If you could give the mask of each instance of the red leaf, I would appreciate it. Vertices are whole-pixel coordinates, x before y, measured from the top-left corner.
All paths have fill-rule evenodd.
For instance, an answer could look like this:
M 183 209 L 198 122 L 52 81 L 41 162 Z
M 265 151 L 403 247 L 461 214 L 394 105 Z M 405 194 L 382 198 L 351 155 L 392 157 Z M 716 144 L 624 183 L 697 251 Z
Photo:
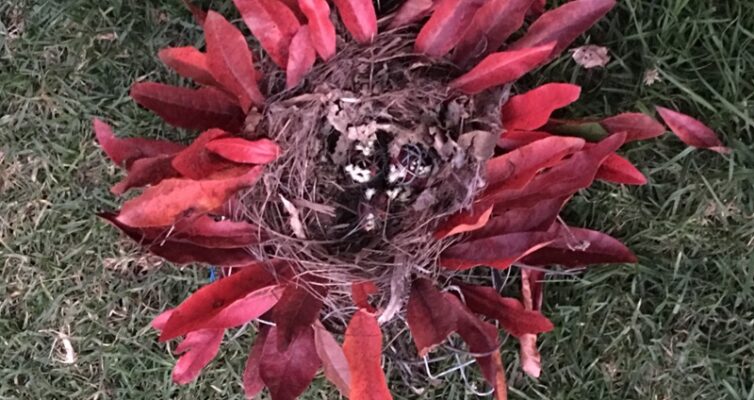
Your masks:
M 241 299 L 235 301 L 231 304 L 221 310 L 213 317 L 202 326 L 210 328 L 224 329 L 231 328 L 243 325 L 263 315 L 279 303 L 283 294 L 284 286 L 280 285 L 273 285 L 256 290 L 250 293 Z
M 581 88 L 575 85 L 562 83 L 550 83 L 538 87 L 526 93 L 512 97 L 502 108 L 502 122 L 505 129 L 510 130 L 535 130 L 545 125 L 554 111 L 575 102 L 580 96 Z
M 546 132 L 532 131 L 504 131 L 501 135 L 497 145 L 502 149 L 507 151 L 515 149 L 538 140 L 553 136 L 552 134 Z
M 445 250 L 441 257 L 440 264 L 445 268 L 453 270 L 464 270 L 479 266 L 488 266 L 499 269 L 505 269 L 522 258 L 550 244 L 554 238 L 552 233 L 544 232 L 521 232 L 517 233 L 505 234 L 463 242 L 454 245 Z
M 227 307 L 253 293 L 277 284 L 279 279 L 270 272 L 273 267 L 261 262 L 241 268 L 239 272 L 218 280 L 199 289 L 176 308 L 161 333 L 160 341 L 166 341 L 198 329 L 202 329 Z
M 268 388 L 272 399 L 277 400 L 294 400 L 305 391 L 314 378 L 321 363 L 316 351 L 313 329 L 309 327 L 299 335 L 295 337 L 286 350 L 281 352 L 277 346 L 279 331 L 276 327 L 272 327 L 264 347 L 260 364 L 260 376 Z
M 523 262 L 528 265 L 547 265 L 556 264 L 568 267 L 577 267 L 595 264 L 624 263 L 637 263 L 636 257 L 626 246 L 616 239 L 601 232 L 577 228 L 562 228 L 558 239 L 547 246 L 525 257 Z
M 350 400 L 388 400 L 392 399 L 384 374 L 381 368 L 382 346 L 382 335 L 377 320 L 374 315 L 364 310 L 359 310 L 353 316 L 346 330 L 343 348 L 348 363 L 351 376 L 351 383 Z
M 173 380 L 179 384 L 185 384 L 189 383 L 197 378 L 203 368 L 216 356 L 223 338 L 224 330 L 220 329 L 202 329 L 187 334 L 185 339 L 176 347 L 175 353 L 178 354 L 184 353 L 175 364 L 172 374 Z
M 434 234 L 435 240 L 440 240 L 450 236 L 482 229 L 488 222 L 492 214 L 493 209 L 492 205 L 491 207 L 454 214 L 447 219 Z
M 351 290 L 354 303 L 357 307 L 365 309 L 371 312 L 375 312 L 374 308 L 373 308 L 369 302 L 369 296 L 378 293 L 379 290 L 373 281 L 365 281 L 359 282 L 352 283 Z
M 308 26 L 303 25 L 292 39 L 290 45 L 288 63 L 286 70 L 286 89 L 291 89 L 298 85 L 311 70 L 316 60 L 316 53 L 312 43 Z
M 265 100 L 257 84 L 257 78 L 260 74 L 254 69 L 252 54 L 242 33 L 222 16 L 214 11 L 209 11 L 204 27 L 207 46 L 208 64 L 214 78 L 239 99 L 239 103 L 243 110 L 249 110 L 252 105 L 262 106 Z
M 377 21 L 375 9 L 371 0 L 333 0 L 342 21 L 346 28 L 357 42 L 361 44 L 370 44 L 377 34 Z
M 261 167 L 254 167 L 245 174 L 239 177 L 220 180 L 197 181 L 185 179 L 168 179 L 155 186 L 148 188 L 139 196 L 126 202 L 123 206 L 117 218 L 120 222 L 131 227 L 159 227 L 172 225 L 180 216 L 202 214 L 216 209 L 221 206 L 240 190 L 254 185 L 263 171 Z
M 553 136 L 533 142 L 502 155 L 491 159 L 486 162 L 486 178 L 489 192 L 505 189 L 518 189 L 529 183 L 539 171 L 553 166 L 559 163 L 563 158 L 580 150 L 584 147 L 585 141 L 579 138 Z
M 316 321 L 322 308 L 322 299 L 309 292 L 314 288 L 309 288 L 299 287 L 292 284 L 286 288 L 279 303 L 275 307 L 272 313 L 271 320 L 276 323 L 277 329 L 277 344 L 280 351 L 284 351 L 295 338 L 299 335 L 310 329 L 312 324 Z M 318 293 L 319 297 L 324 293 Z
M 708 127 L 698 120 L 684 114 L 662 107 L 657 106 L 656 109 L 666 124 L 670 127 L 671 131 L 675 134 L 685 143 L 693 147 L 708 149 L 723 154 L 727 154 L 731 152 L 730 148 L 724 146 L 713 130 Z
M 187 9 L 189 9 L 198 25 L 203 26 L 207 17 L 207 13 L 202 9 L 189 0 L 182 0 Z
M 446 300 L 452 304 L 457 321 L 457 329 L 459 334 L 467 344 L 470 352 L 479 355 L 475 357 L 486 380 L 494 387 L 496 400 L 507 400 L 507 387 L 504 369 L 500 355 L 497 329 L 492 325 L 479 319 L 453 295 L 445 293 Z
M 520 347 L 520 355 L 522 368 L 526 374 L 537 379 L 540 376 L 541 370 L 541 357 L 536 345 L 537 334 L 526 334 L 519 337 Z M 525 309 L 530 311 L 537 310 L 541 307 L 541 280 L 543 276 L 542 272 L 528 270 L 524 268 L 521 272 L 522 291 L 523 305 Z
M 603 17 L 615 6 L 615 0 L 574 0 L 541 15 L 529 28 L 524 36 L 509 47 L 510 50 L 516 50 L 536 47 L 554 41 L 556 42 L 548 58 L 556 56 L 565 49 L 577 38 Z
M 599 123 L 611 134 L 622 132 L 627 132 L 626 142 L 650 139 L 662 135 L 665 131 L 665 127 L 653 118 L 643 113 L 625 113 L 604 119 Z
M 519 337 L 525 334 L 537 334 L 551 331 L 554 327 L 552 323 L 538 311 L 528 310 L 516 299 L 503 297 L 493 288 L 467 285 L 459 285 L 463 293 L 463 297 L 467 307 L 476 313 L 495 319 L 499 322 L 501 327 L 513 336 Z
M 330 18 L 330 9 L 326 0 L 297 0 L 301 9 L 306 16 L 312 44 L 321 58 L 326 61 L 336 54 L 336 33 L 335 28 Z
M 141 229 L 128 226 L 118 221 L 116 215 L 107 213 L 98 215 L 112 224 L 138 243 L 147 247 L 149 251 L 175 264 L 202 263 L 219 266 L 236 266 L 245 265 L 257 259 L 244 248 L 209 248 L 194 244 L 189 241 L 177 241 L 164 238 L 164 234 L 170 230 L 165 228 L 155 229 Z
M 264 389 L 265 385 L 260 375 L 260 364 L 267 337 L 269 332 L 269 327 L 265 325 L 261 325 L 256 336 L 245 365 L 242 380 L 245 394 L 247 399 L 252 399 Z
M 184 150 L 177 154 L 172 162 L 172 166 L 184 177 L 196 180 L 205 179 L 219 172 L 229 170 L 237 165 L 214 154 L 207 148 L 207 144 L 212 141 L 228 137 L 230 134 L 220 129 L 211 129 L 202 133 Z
M 96 139 L 106 154 L 116 165 L 130 169 L 133 163 L 140 159 L 173 154 L 181 151 L 184 147 L 183 145 L 164 140 L 152 140 L 140 138 L 132 138 L 120 139 L 116 137 L 109 125 L 99 119 L 95 118 L 93 121 L 93 128 Z
M 389 25 L 389 29 L 393 29 L 407 25 L 416 22 L 429 15 L 435 7 L 437 0 L 408 0 L 404 2 L 395 14 Z
M 232 137 L 234 138 L 221 138 L 210 141 L 205 146 L 207 150 L 235 163 L 258 164 L 266 164 L 275 161 L 279 156 L 281 151 L 279 146 L 274 142 L 268 139 L 261 139 L 253 141 Z
M 614 153 L 606 158 L 597 173 L 596 179 L 614 183 L 632 185 L 643 185 L 647 183 L 646 177 L 628 160 Z
M 457 62 L 466 64 L 484 54 L 498 50 L 509 36 L 520 28 L 523 24 L 525 16 L 531 5 L 533 0 L 490 0 L 479 9 L 455 49 L 454 58 Z
M 407 305 L 406 312 L 407 322 L 416 347 L 420 357 L 424 357 L 437 346 L 445 341 L 456 328 L 456 319 L 453 311 L 453 307 L 446 299 L 440 291 L 435 288 L 432 282 L 427 279 L 421 278 L 414 280 Z
M 281 68 L 285 69 L 287 65 L 289 47 L 293 36 L 299 31 L 300 24 L 297 18 L 290 8 L 278 0 L 233 0 L 246 24 L 273 61 Z
M 351 377 L 344 351 L 329 331 L 317 320 L 313 326 L 314 332 L 314 337 L 317 354 L 322 362 L 325 376 L 329 381 L 335 385 L 344 397 L 349 397 Z
M 219 220 L 209 216 L 203 215 L 195 218 L 191 218 L 179 221 L 170 228 L 170 240 L 190 243 L 209 248 L 232 248 L 247 247 L 260 242 L 265 236 L 258 226 L 243 221 Z
M 210 86 L 218 86 L 217 82 L 213 77 L 210 71 L 206 55 L 195 48 L 190 46 L 188 47 L 163 48 L 158 54 L 161 61 L 181 76 L 191 79 L 197 83 Z
M 151 82 L 136 83 L 132 88 L 130 95 L 138 104 L 154 112 L 170 124 L 177 127 L 189 129 L 204 130 L 212 128 L 219 128 L 229 131 L 238 131 L 244 122 L 244 114 L 240 107 L 225 94 L 217 89 L 206 87 L 195 89 L 189 89 Z
M 484 4 L 484 0 L 439 0 L 437 7 L 429 20 L 423 27 L 416 38 L 415 45 L 416 52 L 437 58 L 442 57 L 452 50 L 455 45 L 461 40 L 463 34 L 469 26 L 477 10 Z
M 498 214 L 492 218 L 483 228 L 473 232 L 466 237 L 471 240 L 506 234 L 519 232 L 540 231 L 544 231 L 550 228 L 555 221 L 560 211 L 570 196 L 548 199 L 537 201 L 522 207 L 503 209 L 504 205 L 499 207 Z
M 180 174 L 172 166 L 173 155 L 163 155 L 160 156 L 138 159 L 131 164 L 127 177 L 112 187 L 111 192 L 116 195 L 121 195 L 130 189 L 156 184 L 166 179 L 180 177 Z
M 514 81 L 541 64 L 551 52 L 555 43 L 550 43 L 545 45 L 521 50 L 499 52 L 491 54 L 485 58 L 473 69 L 450 83 L 451 87 L 468 94 L 475 94 L 492 87 L 502 85 Z

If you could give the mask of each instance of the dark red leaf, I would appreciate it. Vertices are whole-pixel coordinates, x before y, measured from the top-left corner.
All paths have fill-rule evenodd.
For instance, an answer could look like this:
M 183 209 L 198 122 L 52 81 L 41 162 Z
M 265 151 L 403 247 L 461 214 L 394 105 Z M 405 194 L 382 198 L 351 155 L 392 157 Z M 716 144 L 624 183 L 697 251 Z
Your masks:
M 437 346 L 444 342 L 456 328 L 456 318 L 453 312 L 453 307 L 431 281 L 420 277 L 413 282 L 406 310 L 406 317 L 409 328 L 420 357 L 424 357 Z
M 169 234 L 170 240 L 190 243 L 209 248 L 232 248 L 247 247 L 258 243 L 263 240 L 265 236 L 260 227 L 243 221 L 219 220 L 209 216 L 203 215 L 195 218 L 189 218 L 176 222 L 176 224 L 170 227 Z
M 261 262 L 241 268 L 238 272 L 218 280 L 201 288 L 195 292 L 175 309 L 160 335 L 160 341 L 166 341 L 204 327 L 226 308 L 254 292 L 277 285 L 279 278 L 272 273 L 275 267 Z
M 476 13 L 455 49 L 454 58 L 457 62 L 467 65 L 471 61 L 484 54 L 498 50 L 509 36 L 520 28 L 523 24 L 525 16 L 531 5 L 533 0 L 490 0 L 485 3 Z
M 346 330 L 343 348 L 348 363 L 351 376 L 351 383 L 350 400 L 391 400 L 392 397 L 388 388 L 385 376 L 381 368 L 382 348 L 382 333 L 374 315 L 364 310 L 359 310 L 353 316 Z
M 191 46 L 187 47 L 166 48 L 161 50 L 158 54 L 160 60 L 177 73 L 183 77 L 191 79 L 197 83 L 210 86 L 218 86 L 217 82 L 213 77 L 210 71 L 206 55 L 197 49 Z
M 207 46 L 207 62 L 214 78 L 230 92 L 237 96 L 243 110 L 248 110 L 253 106 L 262 106 L 265 100 L 257 84 L 257 79 L 261 74 L 255 70 L 251 53 L 243 34 L 220 14 L 210 10 L 207 17 L 204 27 Z
M 539 140 L 552 136 L 550 133 L 537 131 L 506 131 L 501 134 L 497 144 L 501 149 L 508 151 L 512 150 L 533 142 Z
M 493 206 L 488 207 L 455 214 L 449 217 L 439 228 L 434 235 L 435 239 L 439 240 L 451 236 L 463 233 L 475 231 L 484 227 L 488 222 L 492 214 Z
M 140 105 L 154 112 L 170 124 L 181 128 L 203 130 L 218 128 L 233 132 L 238 131 L 244 122 L 244 114 L 240 107 L 224 93 L 215 88 L 205 87 L 197 89 L 189 89 L 151 82 L 136 83 L 131 90 L 131 97 Z
M 179 384 L 185 384 L 189 383 L 197 378 L 203 368 L 216 356 L 223 338 L 224 333 L 224 329 L 203 329 L 188 333 L 185 338 L 175 349 L 175 354 L 180 354 L 184 353 L 178 360 L 175 365 L 172 373 L 172 377 L 175 382 Z
M 615 0 L 574 0 L 541 15 L 529 28 L 524 36 L 509 47 L 510 50 L 516 50 L 537 47 L 555 40 L 556 44 L 550 53 L 550 57 L 554 57 L 564 50 L 577 38 L 603 17 L 615 6 Z
M 266 164 L 275 161 L 279 156 L 281 152 L 280 147 L 274 142 L 268 139 L 261 139 L 253 141 L 232 137 L 234 138 L 220 138 L 209 141 L 206 145 L 207 150 L 235 163 L 258 164 Z
M 596 179 L 614 183 L 632 185 L 643 185 L 647 183 L 646 177 L 628 160 L 614 153 L 606 158 L 596 174 Z
M 288 52 L 292 38 L 299 30 L 300 24 L 297 18 L 288 6 L 277 0 L 233 0 L 246 24 L 273 61 L 281 68 L 287 68 Z
M 359 307 L 367 310 L 371 312 L 375 312 L 374 308 L 373 308 L 369 302 L 369 296 L 378 293 L 379 290 L 376 285 L 373 281 L 364 281 L 362 282 L 358 282 L 352 283 L 351 292 L 352 290 L 352 297 L 355 305 Z
M 172 166 L 173 155 L 163 155 L 161 156 L 138 159 L 131 164 L 127 177 L 112 187 L 111 192 L 116 195 L 121 195 L 132 188 L 137 188 L 156 184 L 165 179 L 176 178 L 181 176 Z
M 160 156 L 174 154 L 182 150 L 185 146 L 180 144 L 164 140 L 152 140 L 140 138 L 132 138 L 120 139 L 116 137 L 109 125 L 102 121 L 96 118 L 92 121 L 96 139 L 106 154 L 116 165 L 130 169 L 133 163 L 140 159 Z
M 546 232 L 520 232 L 516 233 L 505 234 L 458 243 L 450 247 L 442 253 L 440 263 L 445 268 L 453 270 L 464 270 L 479 266 L 488 266 L 499 269 L 505 269 L 524 257 L 550 244 L 554 239 L 554 234 Z
M 548 57 L 555 43 L 550 43 L 541 46 L 519 50 L 494 53 L 489 55 L 470 71 L 450 83 L 451 87 L 468 94 L 475 94 L 492 87 L 506 84 L 515 80 L 537 67 Z
M 389 29 L 392 29 L 404 26 L 418 21 L 431 14 L 437 3 L 437 0 L 405 0 L 395 14 L 389 25 Z
M 216 209 L 223 205 L 233 195 L 240 190 L 254 185 L 262 173 L 262 167 L 254 167 L 240 177 L 218 180 L 197 181 L 185 179 L 169 179 L 147 189 L 139 196 L 126 202 L 123 206 L 117 218 L 122 223 L 131 227 L 161 227 L 171 225 L 182 216 L 203 214 Z
M 662 135 L 665 131 L 665 127 L 653 118 L 643 113 L 625 113 L 604 119 L 599 123 L 611 134 L 622 132 L 627 132 L 626 142 L 650 139 Z
M 708 149 L 723 154 L 727 154 L 731 152 L 730 148 L 724 146 L 717 136 L 715 132 L 698 120 L 684 114 L 662 107 L 657 106 L 656 109 L 666 124 L 670 127 L 671 131 L 675 134 L 685 143 L 693 147 Z
M 546 6 L 546 1 L 548 0 L 535 0 L 531 5 L 531 7 L 529 11 L 529 15 L 533 15 L 536 16 L 540 15 L 545 12 Z
M 307 25 L 303 25 L 292 39 L 290 45 L 288 61 L 286 72 L 286 88 L 290 89 L 298 85 L 311 70 L 316 60 L 316 52 L 310 36 L 310 31 Z
M 348 398 L 350 391 L 350 384 L 351 378 L 345 354 L 342 348 L 329 331 L 317 320 L 313 326 L 316 350 L 319 357 L 323 364 L 324 374 L 327 379 L 336 386 L 343 396 Z
M 541 231 L 545 231 L 549 229 L 555 221 L 560 211 L 570 197 L 570 196 L 548 199 L 534 202 L 525 206 L 506 209 L 502 205 L 498 211 L 498 215 L 494 216 L 484 227 L 471 233 L 467 236 L 469 240 L 479 239 L 489 237 L 518 232 Z
M 564 83 L 550 83 L 538 87 L 526 93 L 512 97 L 502 108 L 502 119 L 503 127 L 508 130 L 521 130 L 532 131 L 545 125 L 554 111 L 564 107 L 578 100 L 582 89 L 578 86 Z
M 211 129 L 202 133 L 184 150 L 177 154 L 172 162 L 172 166 L 184 177 L 196 180 L 205 179 L 220 172 L 236 167 L 237 165 L 219 156 L 214 154 L 207 148 L 207 144 L 215 140 L 226 138 L 231 135 L 220 129 Z
M 291 284 L 285 290 L 280 301 L 275 307 L 272 313 L 272 321 L 276 323 L 277 329 L 277 344 L 280 351 L 284 351 L 295 338 L 299 335 L 310 329 L 312 325 L 317 320 L 323 304 L 322 299 L 324 293 L 317 293 L 316 297 L 311 291 L 316 289 L 301 287 Z
M 523 263 L 529 265 L 550 265 L 555 264 L 570 267 L 577 267 L 595 264 L 626 263 L 634 263 L 638 260 L 628 248 L 615 238 L 601 232 L 577 228 L 562 228 L 558 239 L 524 258 Z
M 262 379 L 268 388 L 273 400 L 294 400 L 305 391 L 314 378 L 321 363 L 316 351 L 313 328 L 309 327 L 299 335 L 295 337 L 285 351 L 280 351 L 277 345 L 280 333 L 276 327 L 272 327 L 266 340 L 261 359 L 259 372 Z
M 452 50 L 461 39 L 463 34 L 467 29 L 477 11 L 484 4 L 484 0 L 439 0 L 437 7 L 429 20 L 423 27 L 416 38 L 415 45 L 416 52 L 437 58 L 442 57 Z
M 242 379 L 245 395 L 247 399 L 252 399 L 264 389 L 265 385 L 260 375 L 260 364 L 267 337 L 269 332 L 269 325 L 261 325 L 255 338 L 245 365 Z
M 474 312 L 496 320 L 500 323 L 501 327 L 513 336 L 519 337 L 525 334 L 537 334 L 551 331 L 554 327 L 552 323 L 538 311 L 528 310 L 516 299 L 503 297 L 493 288 L 467 285 L 459 285 L 462 291 L 464 300 L 468 308 Z
M 377 33 L 377 21 L 375 9 L 371 0 L 333 0 L 342 21 L 346 28 L 357 42 L 361 44 L 371 43 Z
M 312 44 L 321 58 L 326 61 L 336 54 L 336 33 L 335 28 L 330 18 L 330 8 L 326 0 L 297 0 L 301 9 L 306 16 Z
M 491 159 L 486 162 L 486 178 L 489 191 L 496 191 L 504 189 L 518 189 L 529 183 L 539 171 L 553 166 L 559 163 L 563 158 L 580 150 L 584 147 L 585 141 L 579 138 L 552 136 L 547 138 L 533 142 L 502 155 Z
M 205 11 L 198 6 L 194 4 L 191 0 L 182 0 L 185 6 L 189 9 L 193 16 L 195 20 L 200 26 L 204 25 L 207 15 Z

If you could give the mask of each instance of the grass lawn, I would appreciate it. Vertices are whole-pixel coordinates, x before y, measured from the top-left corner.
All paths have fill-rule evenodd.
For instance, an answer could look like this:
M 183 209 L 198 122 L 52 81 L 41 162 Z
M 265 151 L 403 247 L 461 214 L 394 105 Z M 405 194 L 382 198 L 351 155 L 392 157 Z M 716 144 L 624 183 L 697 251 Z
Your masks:
M 648 186 L 636 188 L 599 184 L 575 198 L 564 215 L 571 224 L 604 230 L 626 241 L 640 257 L 639 265 L 595 268 L 576 278 L 553 277 L 546 290 L 546 311 L 558 328 L 540 339 L 544 373 L 538 382 L 521 374 L 514 340 L 504 341 L 513 399 L 715 399 L 754 400 L 754 92 L 754 9 L 748 0 L 621 0 L 619 5 L 585 40 L 609 47 L 613 59 L 604 70 L 579 70 L 568 55 L 526 79 L 527 84 L 554 80 L 573 82 L 584 86 L 583 101 L 570 108 L 570 115 L 608 115 L 625 111 L 653 112 L 655 103 L 675 108 L 708 122 L 735 151 L 730 157 L 688 149 L 672 135 L 629 146 L 624 153 L 651 179 Z M 89 120 L 97 115 L 113 123 L 121 134 L 181 139 L 187 133 L 168 128 L 128 99 L 129 84 L 140 78 L 178 82 L 156 59 L 156 50 L 169 45 L 201 45 L 201 32 L 178 0 L 22 0 L 0 2 L 0 329 L 0 399 L 243 399 L 239 378 L 251 338 L 249 330 L 225 346 L 196 383 L 181 388 L 171 383 L 170 372 L 174 359 L 149 328 L 149 321 L 161 310 L 174 305 L 207 280 L 206 269 L 179 270 L 144 256 L 93 216 L 96 211 L 115 208 L 118 202 L 107 189 L 120 176 L 94 143 Z M 459 374 L 452 374 L 420 395 L 401 389 L 396 398 L 475 399 Z M 320 377 L 307 393 L 306 399 L 336 398 Z M 657 69 L 660 80 L 649 87 L 642 82 L 646 70 Z M 230 15 L 230 1 L 216 1 L 215 6 Z M 66 364 L 66 344 L 76 355 Z

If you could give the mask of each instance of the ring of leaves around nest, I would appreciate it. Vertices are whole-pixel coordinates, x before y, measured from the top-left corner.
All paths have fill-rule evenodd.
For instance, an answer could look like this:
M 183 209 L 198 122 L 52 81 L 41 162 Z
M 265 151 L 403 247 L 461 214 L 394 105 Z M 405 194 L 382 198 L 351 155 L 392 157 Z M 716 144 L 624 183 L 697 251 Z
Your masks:
M 601 232 L 568 226 L 557 216 L 567 200 L 596 180 L 632 185 L 647 183 L 641 171 L 615 152 L 625 143 L 658 137 L 666 128 L 650 116 L 631 112 L 603 119 L 580 121 L 552 119 L 552 113 L 579 99 L 579 86 L 553 82 L 510 97 L 511 83 L 557 56 L 614 6 L 614 0 L 574 0 L 547 12 L 540 0 L 440 1 L 408 0 L 394 13 L 379 22 L 370 0 L 333 0 L 340 18 L 334 19 L 325 0 L 234 0 L 241 15 L 267 56 L 255 59 L 241 31 L 217 13 L 188 4 L 206 34 L 206 51 L 190 47 L 164 49 L 159 57 L 177 73 L 196 82 L 199 88 L 182 88 L 151 82 L 137 82 L 130 92 L 135 101 L 174 126 L 203 132 L 189 145 L 139 138 L 118 139 L 106 123 L 94 120 L 95 136 L 109 158 L 128 173 L 111 191 L 118 195 L 145 188 L 116 212 L 99 215 L 159 257 L 178 264 L 201 263 L 222 267 L 223 277 L 197 290 L 181 304 L 160 314 L 153 323 L 163 341 L 182 337 L 172 378 L 181 385 L 194 380 L 217 353 L 226 330 L 256 321 L 257 334 L 243 373 L 244 392 L 251 398 L 267 387 L 273 399 L 294 399 L 304 392 L 319 369 L 349 399 L 390 399 L 391 395 L 381 367 L 383 356 L 399 364 L 409 388 L 422 362 L 400 364 L 400 359 L 423 357 L 457 336 L 466 344 L 465 356 L 474 358 L 497 400 L 508 397 L 498 327 L 519 340 L 522 370 L 536 378 L 541 370 L 536 336 L 554 328 L 541 312 L 546 272 L 595 264 L 636 262 L 633 253 L 617 240 Z M 658 106 L 665 123 L 688 145 L 728 153 L 711 129 L 689 116 Z M 521 271 L 521 299 L 501 296 L 496 272 L 516 267 Z M 499 51 L 510 35 L 522 27 L 527 14 L 536 17 L 521 38 Z M 406 325 L 417 350 L 409 350 L 400 339 Z M 395 336 L 394 344 L 383 352 L 383 331 Z

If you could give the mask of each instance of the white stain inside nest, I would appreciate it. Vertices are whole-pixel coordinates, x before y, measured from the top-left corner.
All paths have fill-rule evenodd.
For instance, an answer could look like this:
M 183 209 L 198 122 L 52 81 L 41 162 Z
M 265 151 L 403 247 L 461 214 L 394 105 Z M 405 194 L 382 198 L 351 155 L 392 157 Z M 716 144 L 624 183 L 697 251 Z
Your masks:
M 367 188 L 365 191 L 364 196 L 365 194 L 365 199 L 368 201 L 372 200 L 376 194 L 376 189 L 374 188 Z
M 389 168 L 388 181 L 390 183 L 395 183 L 399 181 L 404 179 L 407 175 L 407 170 L 401 166 L 400 167 L 393 164 L 391 164 Z
M 394 188 L 386 191 L 386 193 L 389 199 L 392 200 L 396 199 L 401 193 L 401 188 Z
M 365 216 L 365 218 L 363 223 L 364 229 L 365 231 L 369 232 L 373 231 L 376 227 L 376 218 L 374 214 L 375 213 L 370 213 Z
M 345 167 L 345 172 L 350 176 L 352 180 L 358 183 L 366 183 L 370 181 L 372 177 L 370 171 L 368 170 L 352 164 L 350 164 Z

